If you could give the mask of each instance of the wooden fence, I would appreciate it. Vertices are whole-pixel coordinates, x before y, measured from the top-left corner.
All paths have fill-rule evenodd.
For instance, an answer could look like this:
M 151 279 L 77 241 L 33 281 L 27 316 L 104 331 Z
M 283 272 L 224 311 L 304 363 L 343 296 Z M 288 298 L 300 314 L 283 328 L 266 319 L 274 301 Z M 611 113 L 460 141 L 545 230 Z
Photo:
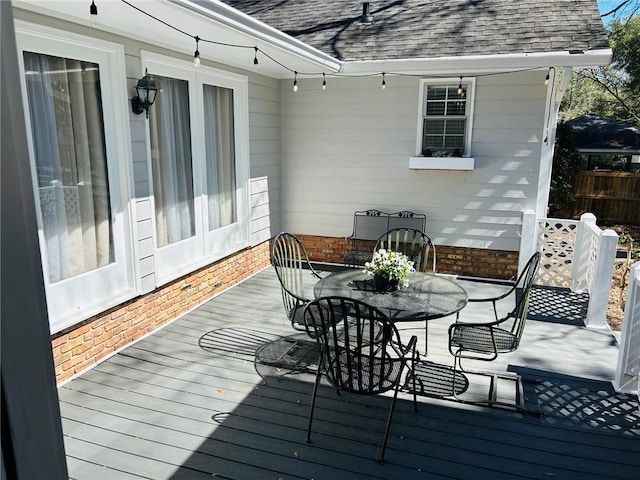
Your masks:
M 601 221 L 640 225 L 640 173 L 636 173 L 612 171 L 601 172 L 597 171 L 585 171 L 577 174 L 573 183 L 573 191 L 576 201 L 568 210 L 561 213 L 571 218 L 577 218 L 586 211 L 592 213 Z

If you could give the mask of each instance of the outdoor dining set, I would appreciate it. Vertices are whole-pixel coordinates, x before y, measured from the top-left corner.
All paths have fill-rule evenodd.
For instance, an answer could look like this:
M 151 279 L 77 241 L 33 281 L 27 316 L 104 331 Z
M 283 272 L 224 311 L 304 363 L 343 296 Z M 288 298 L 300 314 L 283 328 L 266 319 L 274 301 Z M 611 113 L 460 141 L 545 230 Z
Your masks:
M 468 386 L 467 373 L 475 373 L 488 376 L 490 380 L 486 398 L 472 403 L 490 406 L 503 406 L 519 411 L 524 411 L 522 384 L 516 377 L 515 403 L 504 406 L 496 396 L 498 373 L 461 368 L 463 359 L 491 361 L 518 348 L 528 311 L 529 296 L 540 261 L 540 253 L 534 253 L 517 279 L 505 292 L 492 298 L 471 298 L 454 277 L 436 274 L 435 247 L 424 231 L 424 218 L 410 216 L 409 226 L 393 226 L 390 216 L 380 219 L 375 211 L 361 212 L 363 216 L 373 216 L 379 227 L 389 228 L 374 241 L 371 237 L 375 230 L 369 223 L 367 236 L 357 249 L 349 249 L 345 255 L 344 267 L 326 275 L 321 275 L 311 263 L 301 242 L 295 235 L 284 231 L 274 239 L 272 247 L 272 264 L 279 280 L 286 314 L 293 328 L 305 332 L 317 345 L 319 352 L 307 431 L 307 441 L 311 441 L 311 431 L 318 387 L 323 377 L 337 390 L 359 394 L 371 395 L 393 392 L 378 462 L 383 463 L 387 441 L 398 393 L 401 389 L 412 394 L 414 409 L 418 409 L 416 394 L 428 392 L 429 376 L 425 376 L 429 321 L 456 316 L 448 329 L 448 349 L 453 359 L 451 366 L 433 365 L 449 375 L 448 388 L 432 390 L 432 396 L 464 403 L 471 403 L 460 396 Z M 470 302 L 486 302 L 492 305 L 493 317 L 489 320 L 464 318 L 465 308 Z M 397 328 L 403 322 L 424 322 L 425 345 L 419 352 L 417 335 L 402 336 L 407 330 Z M 510 311 L 505 315 L 499 315 L 496 305 L 499 300 L 510 301 Z M 367 241 L 374 245 L 373 250 L 364 251 Z M 310 278 L 314 283 L 310 289 Z

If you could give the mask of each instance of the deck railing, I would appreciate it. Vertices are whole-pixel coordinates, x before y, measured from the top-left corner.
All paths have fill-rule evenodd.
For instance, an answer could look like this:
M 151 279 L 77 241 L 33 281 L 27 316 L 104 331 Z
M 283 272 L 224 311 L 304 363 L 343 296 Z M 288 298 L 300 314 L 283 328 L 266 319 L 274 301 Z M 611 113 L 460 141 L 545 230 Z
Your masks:
M 523 222 L 519 266 L 520 271 L 529 257 L 536 251 L 540 251 L 542 255 L 537 281 L 538 285 L 569 288 L 574 291 L 589 293 L 588 312 L 584 322 L 586 326 L 596 328 L 606 328 L 606 314 L 615 258 L 618 235 L 612 230 L 601 230 L 596 224 L 596 217 L 591 214 L 585 214 L 578 220 L 547 218 L 537 218 L 533 211 L 526 211 L 523 215 Z
M 620 345 L 616 377 L 613 383 L 614 387 L 618 392 L 633 393 L 640 396 L 640 262 L 631 266 Z

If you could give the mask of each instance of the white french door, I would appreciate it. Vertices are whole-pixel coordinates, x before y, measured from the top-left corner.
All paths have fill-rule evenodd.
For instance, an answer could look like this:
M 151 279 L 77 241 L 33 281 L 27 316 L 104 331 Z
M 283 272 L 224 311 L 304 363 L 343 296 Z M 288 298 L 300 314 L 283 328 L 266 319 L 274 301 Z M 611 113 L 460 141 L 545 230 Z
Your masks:
M 158 285 L 164 283 L 245 247 L 248 242 L 248 107 L 246 78 L 204 68 L 196 69 L 192 66 L 152 54 L 145 54 L 142 62 L 156 83 L 158 94 L 149 116 L 149 139 L 155 213 L 156 276 Z
M 117 160 L 130 158 L 123 129 L 127 112 L 117 106 L 127 101 L 122 79 L 124 62 L 122 50 L 114 45 L 81 40 L 71 34 L 20 23 L 16 29 L 20 54 L 26 117 L 37 212 L 40 245 L 51 331 L 56 332 L 131 297 L 135 292 L 131 220 L 126 203 L 129 198 L 128 173 Z

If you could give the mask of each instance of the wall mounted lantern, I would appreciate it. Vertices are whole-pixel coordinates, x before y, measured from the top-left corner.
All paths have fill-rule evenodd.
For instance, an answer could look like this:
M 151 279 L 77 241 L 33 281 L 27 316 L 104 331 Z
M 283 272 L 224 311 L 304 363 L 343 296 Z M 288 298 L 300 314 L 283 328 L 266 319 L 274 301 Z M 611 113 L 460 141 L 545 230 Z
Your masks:
M 157 89 L 154 81 L 148 73 L 147 69 L 145 69 L 145 75 L 137 83 L 136 88 L 136 96 L 131 99 L 133 113 L 140 114 L 146 111 L 146 118 L 149 118 L 149 109 L 156 99 Z

